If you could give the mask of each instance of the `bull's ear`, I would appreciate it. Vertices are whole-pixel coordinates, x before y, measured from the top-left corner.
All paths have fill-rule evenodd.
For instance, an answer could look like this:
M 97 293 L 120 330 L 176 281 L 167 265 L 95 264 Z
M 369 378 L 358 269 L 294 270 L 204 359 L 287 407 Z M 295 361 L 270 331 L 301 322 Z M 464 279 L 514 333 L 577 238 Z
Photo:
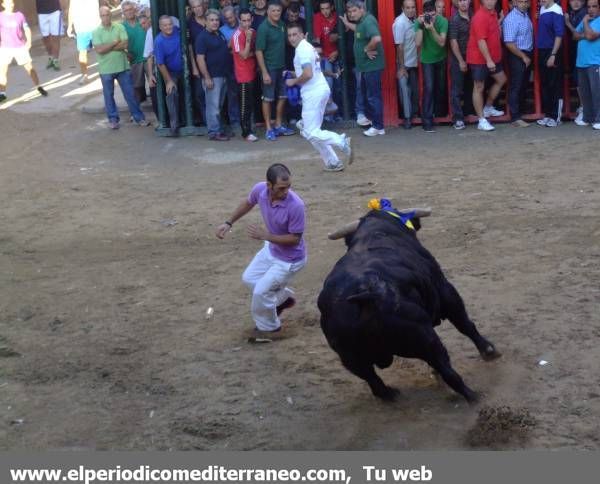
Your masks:
M 421 229 L 421 225 L 420 218 L 418 217 L 411 219 L 411 222 L 413 226 L 415 231 L 419 231 Z

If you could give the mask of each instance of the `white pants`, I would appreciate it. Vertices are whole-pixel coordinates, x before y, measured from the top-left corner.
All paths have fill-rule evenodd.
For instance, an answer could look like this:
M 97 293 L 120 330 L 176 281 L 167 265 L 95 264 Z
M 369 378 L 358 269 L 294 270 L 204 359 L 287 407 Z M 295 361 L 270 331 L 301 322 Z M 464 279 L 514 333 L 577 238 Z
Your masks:
M 265 242 L 264 246 L 255 256 L 244 272 L 242 278 L 243 282 L 252 290 L 252 296 L 251 313 L 257 328 L 262 331 L 271 331 L 276 330 L 282 325 L 276 313 L 276 308 L 292 295 L 293 291 L 286 286 L 293 276 L 306 265 L 306 259 L 292 263 L 280 260 L 270 255 L 269 243 Z
M 336 146 L 341 149 L 344 145 L 344 141 L 341 135 L 334 132 L 321 129 L 323 118 L 330 93 L 329 89 L 319 89 L 314 92 L 302 93 L 302 118 L 303 126 L 301 133 L 315 148 L 321 156 L 325 165 L 340 165 L 340 160 L 331 146 Z

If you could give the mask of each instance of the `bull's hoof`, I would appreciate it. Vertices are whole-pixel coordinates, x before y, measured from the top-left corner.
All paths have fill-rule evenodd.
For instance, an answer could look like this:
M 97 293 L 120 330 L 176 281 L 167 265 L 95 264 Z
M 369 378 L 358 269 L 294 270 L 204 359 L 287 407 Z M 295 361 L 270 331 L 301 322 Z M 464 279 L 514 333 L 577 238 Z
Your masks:
M 466 389 L 465 393 L 463 395 L 469 404 L 470 405 L 474 405 L 478 403 L 480 399 L 480 395 L 477 393 L 469 389 Z
M 377 391 L 373 390 L 373 394 L 377 397 L 387 402 L 391 402 L 395 401 L 398 396 L 400 395 L 400 391 L 392 387 L 384 386 L 383 388 L 377 390 Z
M 500 352 L 498 352 L 494 346 L 490 342 L 481 352 L 480 350 L 480 354 L 483 360 L 487 361 L 491 361 L 496 359 L 502 356 Z

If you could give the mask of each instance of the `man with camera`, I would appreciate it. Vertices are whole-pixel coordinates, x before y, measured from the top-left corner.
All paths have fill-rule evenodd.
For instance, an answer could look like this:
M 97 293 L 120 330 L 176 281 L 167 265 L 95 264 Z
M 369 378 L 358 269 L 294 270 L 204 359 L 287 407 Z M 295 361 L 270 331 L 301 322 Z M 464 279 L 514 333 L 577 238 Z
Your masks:
M 415 39 L 417 48 L 421 47 L 421 60 L 424 86 L 423 91 L 423 129 L 430 134 L 435 131 L 433 127 L 434 105 L 438 107 L 436 115 L 442 115 L 446 114 L 442 106 L 445 101 L 446 73 L 446 67 L 447 51 L 445 46 L 448 29 L 448 20 L 436 13 L 436 0 L 428 0 L 423 5 L 423 14 L 419 16 L 414 25 L 416 34 Z

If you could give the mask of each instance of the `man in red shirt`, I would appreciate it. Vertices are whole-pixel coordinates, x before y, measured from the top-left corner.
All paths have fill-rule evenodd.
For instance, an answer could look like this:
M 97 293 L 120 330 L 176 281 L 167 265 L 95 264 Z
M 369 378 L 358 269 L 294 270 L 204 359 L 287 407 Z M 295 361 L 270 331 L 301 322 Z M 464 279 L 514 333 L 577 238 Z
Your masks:
M 319 5 L 320 11 L 315 14 L 313 18 L 313 34 L 314 42 L 319 44 L 321 48 L 321 67 L 323 72 L 337 73 L 339 69 L 338 56 L 339 55 L 337 43 L 339 39 L 337 31 L 337 14 L 333 11 L 332 0 L 320 0 Z M 333 77 L 327 75 L 326 80 L 333 92 Z
M 249 9 L 243 7 L 239 14 L 239 27 L 234 33 L 231 39 L 231 45 L 233 53 L 235 77 L 238 84 L 238 92 L 240 107 L 240 124 L 243 136 L 247 141 L 254 142 L 258 139 L 252 132 L 251 120 L 254 108 L 255 97 L 254 96 L 256 77 L 256 68 L 255 45 L 256 33 L 252 27 L 253 16 Z
M 467 61 L 469 65 L 474 83 L 472 99 L 474 108 L 479 118 L 478 130 L 491 131 L 495 129 L 485 118 L 502 116 L 505 112 L 495 109 L 493 104 L 506 80 L 502 65 L 501 34 L 498 18 L 495 8 L 497 0 L 482 0 L 480 8 L 471 19 L 470 34 L 467 49 Z M 484 107 L 483 99 L 485 82 L 490 74 L 495 82 L 488 91 L 487 100 Z

